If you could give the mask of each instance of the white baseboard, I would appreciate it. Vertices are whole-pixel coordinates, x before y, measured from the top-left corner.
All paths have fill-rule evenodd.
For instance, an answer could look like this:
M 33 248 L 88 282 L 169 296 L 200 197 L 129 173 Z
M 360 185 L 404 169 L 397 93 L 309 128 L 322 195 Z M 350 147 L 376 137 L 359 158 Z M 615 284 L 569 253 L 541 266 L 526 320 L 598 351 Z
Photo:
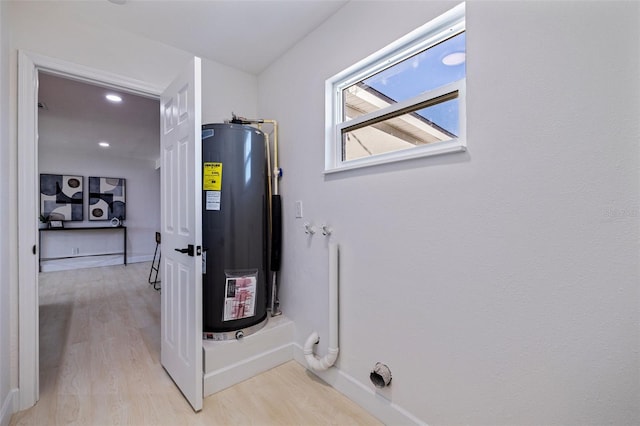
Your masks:
M 8 426 L 10 422 L 12 415 L 17 411 L 18 399 L 18 388 L 10 390 L 2 404 L 0 411 L 0 426 Z
M 128 263 L 135 263 L 150 262 L 154 259 L 154 255 L 140 255 L 136 256 L 129 256 L 127 260 Z M 157 258 L 156 261 L 157 263 Z
M 62 259 L 50 260 L 41 262 L 41 272 L 50 272 L 98 267 L 119 265 L 123 265 L 122 255 L 106 255 L 104 256 L 96 256 L 78 257 Z M 136 256 L 127 256 L 127 264 L 146 262 L 149 262 L 153 260 L 153 255 L 140 255 Z
M 292 344 L 294 329 L 294 325 L 292 321 L 283 315 L 275 317 L 270 317 L 266 325 L 256 332 L 240 340 L 217 341 L 203 340 L 204 392 L 205 397 L 241 382 L 293 359 L 293 348 Z
M 206 397 L 271 369 L 292 360 L 292 345 L 288 344 L 260 354 L 254 357 L 242 360 L 230 366 L 205 374 L 204 379 L 204 391 L 203 395 Z
M 106 255 L 104 256 L 97 256 L 77 257 L 53 260 L 41 261 L 41 272 L 50 272 L 98 267 L 118 265 L 124 264 L 122 255 Z
M 310 369 L 307 364 L 304 357 L 303 348 L 297 344 L 293 345 L 294 358 L 297 362 L 331 386 L 356 403 L 372 415 L 381 421 L 385 424 L 394 425 L 427 425 L 422 421 L 401 407 L 386 398 L 375 392 L 373 385 L 369 387 L 363 384 L 344 372 L 334 367 L 327 370 L 318 372 Z

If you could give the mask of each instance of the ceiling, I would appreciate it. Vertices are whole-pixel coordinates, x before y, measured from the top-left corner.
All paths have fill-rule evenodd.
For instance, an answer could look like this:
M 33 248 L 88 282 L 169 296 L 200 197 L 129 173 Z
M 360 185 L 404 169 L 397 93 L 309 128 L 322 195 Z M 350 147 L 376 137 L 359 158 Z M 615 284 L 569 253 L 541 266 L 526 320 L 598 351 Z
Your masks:
M 159 1 L 141 0 L 110 0 L 66 1 L 53 0 L 39 2 L 39 11 L 50 16 L 68 16 L 89 24 L 112 27 L 142 36 L 256 75 L 346 4 L 346 0 L 202 0 L 198 1 L 180 0 Z
M 39 2 L 39 11 L 50 16 L 66 15 L 87 23 L 112 27 L 149 38 L 208 59 L 257 75 L 295 44 L 348 2 L 343 0 L 204 0 L 198 1 L 176 0 L 171 1 L 115 0 L 62 1 L 53 0 Z M 104 97 L 109 89 L 41 73 L 39 87 L 39 101 L 47 106 L 39 109 L 40 147 L 45 153 L 47 149 L 69 149 L 84 155 L 106 155 L 135 158 L 157 159 L 159 155 L 159 101 L 122 93 L 123 102 L 117 105 L 107 102 Z M 108 141 L 110 146 L 107 150 L 98 146 L 99 141 Z
M 39 103 L 44 105 L 38 110 L 39 148 L 44 155 L 51 150 L 70 150 L 81 156 L 107 155 L 117 157 L 155 160 L 159 157 L 160 147 L 159 101 L 126 93 L 118 93 L 122 98 L 122 102 L 115 104 L 106 100 L 105 96 L 110 93 L 115 93 L 113 90 L 47 74 L 39 73 Z M 98 142 L 107 142 L 111 145 L 107 148 L 99 147 Z

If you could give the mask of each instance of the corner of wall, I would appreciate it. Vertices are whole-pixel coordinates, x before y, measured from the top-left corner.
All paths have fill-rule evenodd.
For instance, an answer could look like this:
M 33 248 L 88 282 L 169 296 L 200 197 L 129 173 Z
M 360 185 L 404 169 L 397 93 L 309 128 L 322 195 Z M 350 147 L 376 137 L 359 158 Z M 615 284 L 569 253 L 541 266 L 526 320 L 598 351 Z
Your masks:
M 2 403 L 0 410 L 0 426 L 8 426 L 10 422 L 11 418 L 14 413 L 18 411 L 18 389 L 13 389 L 9 391 L 6 397 Z

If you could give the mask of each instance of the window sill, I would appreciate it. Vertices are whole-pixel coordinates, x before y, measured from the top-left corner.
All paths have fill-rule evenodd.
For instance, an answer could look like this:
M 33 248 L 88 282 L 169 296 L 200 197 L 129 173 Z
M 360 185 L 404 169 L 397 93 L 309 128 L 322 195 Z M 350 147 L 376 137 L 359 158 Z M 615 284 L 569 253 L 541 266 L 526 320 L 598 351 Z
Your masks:
M 322 174 L 327 175 L 352 170 L 413 159 L 435 156 L 452 153 L 467 151 L 466 145 L 461 140 L 454 140 L 440 143 L 429 146 L 425 149 L 417 152 L 413 149 L 405 151 L 399 151 L 384 155 L 376 155 L 380 158 L 367 157 L 345 162 L 333 167 L 326 167 Z

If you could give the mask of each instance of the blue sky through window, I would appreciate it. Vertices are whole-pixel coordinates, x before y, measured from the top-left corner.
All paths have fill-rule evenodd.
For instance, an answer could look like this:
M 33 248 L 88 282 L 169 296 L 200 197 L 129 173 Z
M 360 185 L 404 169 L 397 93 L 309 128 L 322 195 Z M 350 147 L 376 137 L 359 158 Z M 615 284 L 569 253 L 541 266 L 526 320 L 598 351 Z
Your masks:
M 466 52 L 466 36 L 463 32 L 366 79 L 361 82 L 396 102 L 399 102 L 464 78 L 466 73 L 465 61 L 452 65 L 447 65 L 443 61 L 449 54 Z M 419 115 L 432 122 L 455 135 L 459 134 L 458 100 L 455 99 L 417 111 Z

